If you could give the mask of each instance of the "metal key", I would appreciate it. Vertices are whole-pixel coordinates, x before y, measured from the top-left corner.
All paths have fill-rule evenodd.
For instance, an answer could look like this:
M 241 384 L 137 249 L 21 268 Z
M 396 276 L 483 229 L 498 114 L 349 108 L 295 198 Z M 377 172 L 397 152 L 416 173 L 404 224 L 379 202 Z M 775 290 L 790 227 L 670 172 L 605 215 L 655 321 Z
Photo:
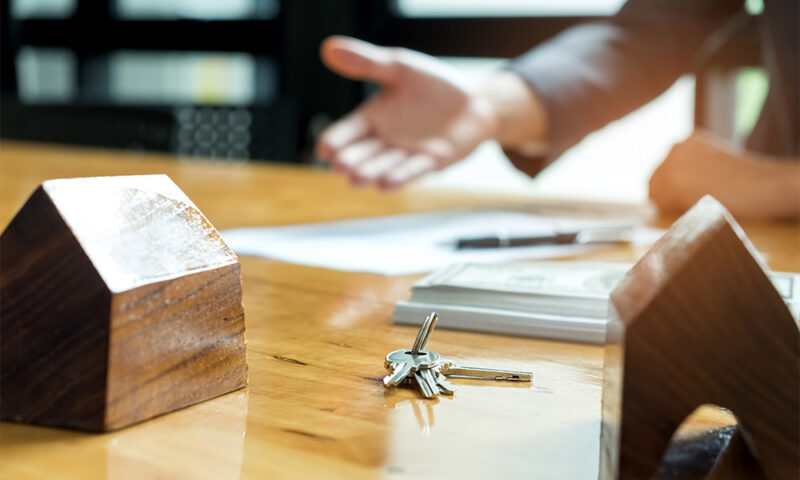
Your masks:
M 415 355 L 420 353 L 424 348 L 435 326 L 438 319 L 438 314 L 431 312 L 422 324 L 412 347 L 411 352 Z
M 430 368 L 434 366 L 438 366 L 439 359 L 439 355 L 434 352 L 425 352 L 423 349 L 427 342 L 438 318 L 437 313 L 431 312 L 421 326 L 411 350 L 399 350 L 392 352 L 386 357 L 385 368 L 392 368 L 393 372 L 384 378 L 384 382 L 385 386 L 396 386 L 418 370 L 422 368 Z
M 411 363 L 403 362 L 404 363 L 395 364 L 390 367 L 394 370 L 390 374 L 383 378 L 383 382 L 385 386 L 396 386 L 407 378 L 412 371 L 412 367 Z
M 435 382 L 432 383 L 428 376 L 432 370 L 426 369 L 415 372 L 415 377 L 421 391 L 426 398 L 432 398 L 439 394 L 439 389 Z
M 445 376 L 437 371 L 434 370 L 433 374 L 435 377 L 437 385 L 439 389 L 440 393 L 447 395 L 453 395 L 455 392 L 455 387 L 447 381 Z
M 434 397 L 443 392 L 439 385 L 437 379 L 438 374 L 432 369 L 426 369 L 419 371 L 433 393 Z
M 513 381 L 528 382 L 532 381 L 532 372 L 507 370 L 472 367 L 456 365 L 451 362 L 444 362 L 439 369 L 439 373 L 443 375 L 467 378 L 477 378 L 484 379 Z
M 386 386 L 396 386 L 412 373 L 414 373 L 422 369 L 427 369 L 440 366 L 441 360 L 440 356 L 435 352 L 421 351 L 415 355 L 409 350 L 395 350 L 387 355 L 385 361 L 385 367 L 393 369 L 392 373 L 386 376 L 383 380 Z
M 397 350 L 386 356 L 385 367 L 393 371 L 382 380 L 387 387 L 397 386 L 401 383 L 416 383 L 425 398 L 433 398 L 440 394 L 451 395 L 455 392 L 455 387 L 447 381 L 446 375 L 467 378 L 474 378 L 528 382 L 532 380 L 532 372 L 480 368 L 456 365 L 452 362 L 443 360 L 436 352 L 424 350 L 438 319 L 438 315 L 432 311 L 422 324 L 413 345 L 411 350 Z

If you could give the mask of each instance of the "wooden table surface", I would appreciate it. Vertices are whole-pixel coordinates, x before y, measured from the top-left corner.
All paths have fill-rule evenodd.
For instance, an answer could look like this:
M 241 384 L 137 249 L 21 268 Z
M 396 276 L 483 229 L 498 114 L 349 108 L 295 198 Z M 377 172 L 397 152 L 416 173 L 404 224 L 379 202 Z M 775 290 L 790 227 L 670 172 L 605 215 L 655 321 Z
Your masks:
M 453 380 L 458 389 L 454 397 L 424 401 L 413 389 L 385 390 L 382 384 L 384 354 L 413 342 L 416 328 L 392 325 L 391 314 L 395 302 L 406 297 L 417 276 L 387 277 L 307 267 L 241 256 L 250 374 L 248 388 L 122 430 L 102 435 L 5 423 L 0 424 L 0 479 L 100 479 L 196 478 L 221 480 L 241 478 L 398 478 L 415 477 L 595 479 L 598 466 L 603 347 L 437 329 L 429 347 L 466 364 L 533 370 L 533 384 Z M 351 190 L 344 181 L 323 171 L 284 166 L 190 161 L 164 156 L 5 142 L 0 145 L 0 224 L 4 228 L 38 183 L 50 178 L 155 173 L 167 173 L 219 229 L 241 226 L 286 224 L 459 207 L 512 205 L 538 208 L 535 200 L 426 191 L 412 188 L 390 194 Z M 796 224 L 743 224 L 745 230 L 774 270 L 800 271 L 800 227 Z M 694 431 L 733 422 L 723 410 L 705 409 L 688 421 L 684 431 Z M 644 251 L 619 246 L 590 255 L 589 259 L 634 261 Z M 666 227 L 673 219 L 657 219 L 654 224 Z

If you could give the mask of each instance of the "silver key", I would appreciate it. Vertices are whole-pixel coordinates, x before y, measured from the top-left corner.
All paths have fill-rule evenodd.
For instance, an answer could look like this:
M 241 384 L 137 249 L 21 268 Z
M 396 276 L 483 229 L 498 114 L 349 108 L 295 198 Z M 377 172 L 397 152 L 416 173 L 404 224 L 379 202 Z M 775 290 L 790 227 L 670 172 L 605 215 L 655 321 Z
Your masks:
M 416 355 L 423 350 L 435 326 L 438 319 L 438 314 L 431 312 L 422 324 L 411 350 L 412 354 Z
M 415 355 L 409 350 L 396 350 L 387 355 L 385 361 L 385 367 L 393 369 L 393 372 L 383 379 L 385 386 L 396 386 L 412 373 L 414 373 L 422 369 L 427 369 L 439 366 L 441 361 L 440 356 L 436 352 L 422 351 Z
M 478 367 L 472 367 L 456 365 L 451 362 L 444 362 L 439 369 L 440 374 L 452 377 L 474 378 L 496 380 L 528 382 L 532 382 L 532 372 L 482 368 Z
M 402 363 L 390 365 L 393 370 L 394 371 L 385 377 L 384 376 L 383 382 L 385 386 L 396 386 L 407 378 L 410 373 L 411 373 L 412 369 L 411 363 L 405 362 L 400 362 Z
M 438 395 L 441 391 L 437 382 L 435 370 L 431 369 L 424 369 L 419 372 L 422 376 L 427 384 L 429 388 L 433 393 L 434 397 Z
M 401 349 L 389 353 L 385 359 L 385 367 L 388 368 L 391 366 L 402 363 L 410 363 L 414 371 L 420 368 L 431 368 L 441 366 L 442 362 L 440 355 L 436 352 L 432 351 L 421 351 L 417 354 L 413 354 L 411 350 Z
M 436 382 L 439 389 L 442 394 L 449 395 L 453 395 L 455 391 L 455 387 L 447 381 L 445 376 L 437 371 L 433 371 L 436 378 Z
M 426 374 L 426 373 L 430 373 L 430 369 L 426 369 L 415 372 L 415 378 L 419 386 L 421 391 L 426 398 L 432 398 L 439 394 L 439 390 L 435 383 L 432 384 Z
M 424 350 L 438 319 L 438 315 L 434 312 L 430 313 L 421 326 L 411 350 L 397 350 L 386 356 L 385 367 L 393 371 L 383 379 L 386 387 L 396 386 L 402 383 L 416 383 L 425 398 L 433 398 L 441 394 L 453 395 L 455 387 L 447 381 L 446 375 L 458 377 L 527 382 L 532 381 L 532 372 L 492 369 L 462 366 L 443 360 L 436 352 Z

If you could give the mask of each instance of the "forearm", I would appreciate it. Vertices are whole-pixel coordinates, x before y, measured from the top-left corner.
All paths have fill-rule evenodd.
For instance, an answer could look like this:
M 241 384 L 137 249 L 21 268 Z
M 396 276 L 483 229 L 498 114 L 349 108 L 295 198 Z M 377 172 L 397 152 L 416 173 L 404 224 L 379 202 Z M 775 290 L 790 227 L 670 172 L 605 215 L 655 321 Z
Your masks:
M 590 133 L 640 107 L 663 92 L 682 74 L 689 70 L 693 59 L 709 35 L 735 16 L 741 7 L 742 0 L 628 0 L 617 14 L 606 20 L 572 27 L 510 62 L 506 69 L 518 75 L 539 98 L 547 113 L 547 161 L 551 161 Z
M 542 100 L 524 79 L 512 72 L 500 71 L 483 84 L 476 94 L 492 118 L 492 130 L 488 136 L 501 144 L 508 159 L 516 168 L 533 177 L 541 172 L 554 157 L 551 153 L 548 140 L 549 132 L 548 110 Z

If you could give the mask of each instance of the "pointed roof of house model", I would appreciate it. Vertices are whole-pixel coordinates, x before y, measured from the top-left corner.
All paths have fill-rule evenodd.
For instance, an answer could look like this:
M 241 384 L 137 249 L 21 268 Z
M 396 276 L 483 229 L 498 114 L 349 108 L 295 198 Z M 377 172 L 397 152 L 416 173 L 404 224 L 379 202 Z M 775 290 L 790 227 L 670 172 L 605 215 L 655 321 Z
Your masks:
M 43 183 L 41 188 L 50 198 L 53 204 L 110 290 L 116 292 L 128 290 L 144 284 L 168 279 L 172 277 L 236 262 L 236 255 L 223 241 L 218 232 L 187 196 L 165 175 L 140 175 L 133 176 L 99 177 L 50 180 Z

